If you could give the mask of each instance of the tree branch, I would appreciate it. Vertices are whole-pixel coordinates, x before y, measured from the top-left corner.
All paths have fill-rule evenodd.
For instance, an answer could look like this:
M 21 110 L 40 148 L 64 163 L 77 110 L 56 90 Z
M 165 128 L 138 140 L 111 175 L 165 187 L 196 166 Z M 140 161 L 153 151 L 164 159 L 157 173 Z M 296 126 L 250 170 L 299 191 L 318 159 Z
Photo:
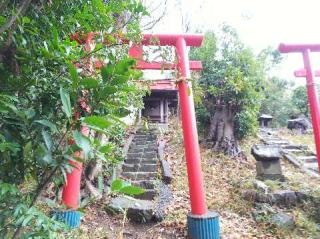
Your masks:
M 0 27 L 0 34 L 7 30 L 7 29 L 11 28 L 11 27 L 16 21 L 19 16 L 24 14 L 27 9 L 29 6 L 32 0 L 23 0 L 17 10 L 17 13 L 13 15 L 9 18 L 5 24 Z
M 154 19 L 154 20 L 147 23 L 141 27 L 144 30 L 151 30 L 156 24 L 160 22 L 161 19 L 165 16 L 167 8 L 167 0 L 166 0 L 164 4 L 164 6 L 165 6 L 163 11 L 161 15 L 156 19 Z M 157 10 L 159 9 L 157 8 L 156 8 Z
M 5 11 L 5 6 L 7 6 L 9 1 L 10 0 L 3 0 L 2 4 L 1 2 L 0 5 L 0 14 L 4 13 Z

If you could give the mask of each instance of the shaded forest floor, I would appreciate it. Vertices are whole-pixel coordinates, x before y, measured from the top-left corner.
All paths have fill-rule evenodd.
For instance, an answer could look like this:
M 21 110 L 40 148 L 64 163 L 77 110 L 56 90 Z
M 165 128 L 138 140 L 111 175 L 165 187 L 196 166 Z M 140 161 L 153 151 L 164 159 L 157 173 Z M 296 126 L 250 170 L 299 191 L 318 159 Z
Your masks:
M 311 217 L 312 209 L 306 205 L 290 208 L 277 208 L 277 210 L 284 211 L 294 216 L 296 223 L 295 230 L 281 230 L 267 220 L 255 221 L 252 215 L 254 208 L 253 202 L 245 200 L 242 195 L 245 190 L 252 189 L 255 178 L 255 161 L 249 153 L 252 145 L 260 141 L 256 138 L 250 138 L 241 142 L 242 148 L 248 157 L 247 161 L 240 162 L 215 153 L 203 146 L 201 147 L 202 165 L 205 183 L 207 204 L 210 210 L 214 210 L 220 214 L 221 238 L 232 239 L 241 238 L 245 239 L 256 238 L 319 238 L 316 222 Z M 176 122 L 170 125 L 170 129 L 161 136 L 167 141 L 166 153 L 165 157 L 170 163 L 174 178 L 171 187 L 174 197 L 167 210 L 167 216 L 165 220 L 156 224 L 134 224 L 129 222 L 124 215 L 109 216 L 104 209 L 108 203 L 106 199 L 87 207 L 83 216 L 83 221 L 80 229 L 70 233 L 76 238 L 144 238 L 148 239 L 175 238 L 186 238 L 186 215 L 190 210 L 187 178 L 183 147 L 182 134 Z M 286 189 L 300 189 L 309 192 L 314 195 L 320 195 L 319 191 L 318 180 L 305 175 L 282 159 L 282 168 L 287 181 L 285 185 Z M 274 189 L 281 189 L 282 185 L 270 182 L 270 186 Z M 288 134 L 291 141 L 295 136 Z

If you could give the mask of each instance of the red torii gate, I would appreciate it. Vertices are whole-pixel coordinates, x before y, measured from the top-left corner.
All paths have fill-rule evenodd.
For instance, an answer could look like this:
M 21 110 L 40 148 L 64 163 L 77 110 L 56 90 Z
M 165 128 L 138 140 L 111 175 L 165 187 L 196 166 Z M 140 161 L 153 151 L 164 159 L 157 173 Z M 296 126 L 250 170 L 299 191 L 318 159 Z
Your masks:
M 320 71 L 315 71 L 315 74 L 313 71 L 310 60 L 310 52 L 320 52 L 320 44 L 293 44 L 289 45 L 281 43 L 278 48 L 281 53 L 302 53 L 304 65 L 304 69 L 299 70 L 295 71 L 295 77 L 306 77 L 306 82 L 308 99 L 310 107 L 311 116 L 316 147 L 317 156 L 318 164 L 318 169 L 320 173 L 320 108 L 316 84 L 314 80 L 314 76 L 320 76 Z
M 154 35 L 150 34 L 144 34 L 140 45 L 132 46 L 129 51 L 130 56 L 137 59 L 137 69 L 150 69 L 154 70 L 179 68 L 178 83 L 177 82 L 180 101 L 181 113 L 184 142 L 188 176 L 191 210 L 187 217 L 188 225 L 188 231 L 190 238 L 209 239 L 215 239 L 220 238 L 219 225 L 219 217 L 217 213 L 208 210 L 206 205 L 202 174 L 200 153 L 196 123 L 195 112 L 193 97 L 189 80 L 191 78 L 190 74 L 190 70 L 198 70 L 202 69 L 201 62 L 197 61 L 189 61 L 188 56 L 187 46 L 199 47 L 202 43 L 203 35 L 195 34 L 158 34 Z M 173 46 L 176 48 L 176 53 L 178 57 L 178 64 L 171 63 L 155 62 L 148 63 L 142 60 L 142 45 L 150 45 Z M 74 210 L 78 208 L 78 201 L 80 189 L 80 185 L 81 165 L 77 168 L 74 168 L 67 178 L 68 182 L 64 188 L 63 195 L 63 203 Z M 72 225 L 78 226 L 81 218 L 77 215 L 76 222 Z M 89 38 L 86 43 L 90 42 L 94 34 L 88 34 Z M 70 215 L 63 215 L 64 219 Z M 124 42 L 129 43 L 126 39 Z M 157 39 L 156 43 L 153 39 Z

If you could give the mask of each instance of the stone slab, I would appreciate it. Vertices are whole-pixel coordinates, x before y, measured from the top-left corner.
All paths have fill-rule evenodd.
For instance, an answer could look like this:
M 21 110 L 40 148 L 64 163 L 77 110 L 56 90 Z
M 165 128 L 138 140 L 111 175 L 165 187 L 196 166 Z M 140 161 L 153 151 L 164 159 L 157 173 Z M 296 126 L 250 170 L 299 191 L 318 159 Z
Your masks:
M 134 222 L 145 223 L 153 221 L 154 215 L 154 207 L 155 207 L 153 202 L 148 200 L 135 199 L 135 198 L 120 196 L 122 197 L 117 197 L 112 199 L 107 208 L 107 211 L 113 213 L 118 213 L 123 212 L 127 209 L 127 217 Z
M 131 184 L 137 186 L 138 186 L 145 189 L 155 189 L 156 185 L 158 184 L 156 180 L 139 180 L 135 181 L 132 181 Z
M 303 162 L 308 163 L 317 163 L 317 157 L 315 156 L 301 156 L 297 157 L 297 159 Z
M 125 161 L 126 164 L 139 164 L 141 161 L 141 159 L 139 158 L 127 158 Z
M 127 178 L 127 179 L 136 180 L 140 180 L 155 179 L 157 177 L 158 173 L 154 172 L 123 172 L 122 175 L 123 176 Z
M 251 153 L 255 158 L 258 161 L 267 161 L 278 160 L 281 156 L 280 152 L 280 148 L 279 146 L 271 145 L 254 145 L 251 149 Z
M 122 166 L 124 172 L 157 172 L 158 166 L 157 164 L 123 164 L 123 168 Z
M 154 189 L 144 189 L 144 193 L 139 195 L 136 195 L 135 198 L 146 200 L 153 200 L 158 194 L 158 192 Z
M 288 149 L 303 150 L 308 150 L 308 146 L 306 145 L 288 144 L 290 145 L 285 145 L 281 147 L 284 149 Z
M 285 213 L 280 212 L 282 213 L 277 213 L 272 216 L 271 221 L 274 224 L 281 228 L 286 229 L 292 229 L 296 226 L 295 225 L 294 217 Z
M 171 182 L 173 178 L 170 166 L 168 162 L 169 161 L 163 160 L 159 161 L 161 162 L 162 174 L 163 181 L 167 184 L 171 183 Z

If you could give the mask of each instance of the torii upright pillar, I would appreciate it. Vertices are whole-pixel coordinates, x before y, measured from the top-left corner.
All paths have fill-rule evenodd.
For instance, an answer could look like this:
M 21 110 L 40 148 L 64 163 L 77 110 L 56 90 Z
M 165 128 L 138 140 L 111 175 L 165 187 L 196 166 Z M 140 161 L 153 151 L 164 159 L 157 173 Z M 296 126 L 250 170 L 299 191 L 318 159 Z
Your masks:
M 314 139 L 316 146 L 317 157 L 318 163 L 318 169 L 320 173 L 320 107 L 319 102 L 316 85 L 314 81 L 314 72 L 313 72 L 310 60 L 310 52 L 320 52 L 320 44 L 300 44 L 295 45 L 279 44 L 279 51 L 282 53 L 291 53 L 295 52 L 298 53 L 302 53 L 304 65 L 304 69 L 299 71 L 295 71 L 295 75 L 299 77 L 304 76 L 306 77 L 307 92 L 310 109 L 312 122 L 313 127 Z M 316 76 L 318 73 L 316 71 Z
M 192 46 L 199 47 L 201 44 L 203 39 L 203 35 L 191 35 L 187 34 L 175 35 L 159 34 L 155 35 L 145 34 L 141 45 L 152 45 L 159 44 L 162 46 L 175 46 L 178 60 L 178 64 L 177 67 L 179 71 L 177 78 L 178 78 L 178 87 L 181 109 L 181 113 L 183 133 L 188 176 L 191 211 L 187 216 L 188 228 L 188 234 L 191 239 L 216 239 L 220 238 L 219 225 L 219 217 L 217 213 L 210 211 L 208 211 L 205 199 L 205 192 L 203 183 L 203 179 L 201 167 L 201 161 L 196 122 L 195 111 L 191 85 L 190 81 L 190 68 L 200 66 L 199 62 L 189 62 L 188 55 L 187 46 Z M 140 60 L 137 68 L 144 69 L 157 69 L 156 63 L 151 63 L 143 62 L 141 57 L 142 51 L 141 47 L 131 48 L 131 56 Z M 154 37 L 158 41 L 151 41 Z

